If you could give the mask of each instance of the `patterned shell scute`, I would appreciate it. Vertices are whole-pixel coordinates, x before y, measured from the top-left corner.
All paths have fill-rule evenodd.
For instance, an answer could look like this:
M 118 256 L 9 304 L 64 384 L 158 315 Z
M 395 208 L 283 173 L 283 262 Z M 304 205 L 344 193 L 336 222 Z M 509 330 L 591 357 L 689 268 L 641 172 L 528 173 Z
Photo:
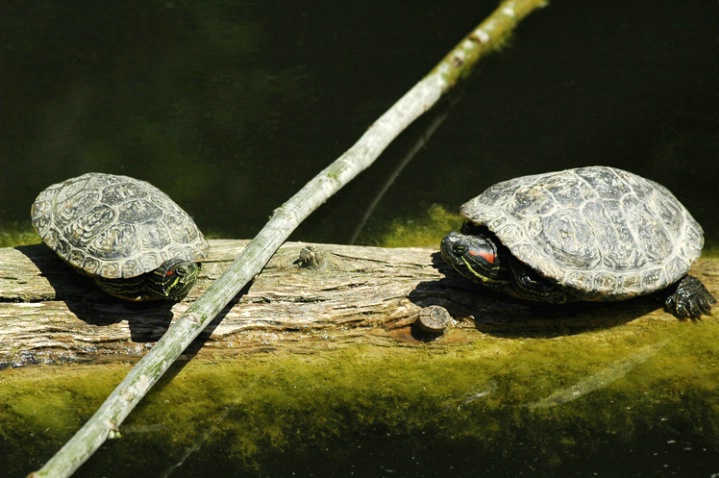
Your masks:
M 97 173 L 89 173 L 49 187 L 38 195 L 32 209 L 32 223 L 45 243 L 67 262 L 84 273 L 109 278 L 129 278 L 154 270 L 167 260 L 174 258 L 199 262 L 207 256 L 209 245 L 188 214 L 163 192 L 146 182 L 123 176 Z
M 600 166 L 595 166 L 517 178 L 496 184 L 461 207 L 462 214 L 473 223 L 487 226 L 517 258 L 541 274 L 571 289 L 583 298 L 627 298 L 661 289 L 673 283 L 686 274 L 691 264 L 699 257 L 703 244 L 703 231 L 683 205 L 664 187 L 652 181 L 622 170 Z

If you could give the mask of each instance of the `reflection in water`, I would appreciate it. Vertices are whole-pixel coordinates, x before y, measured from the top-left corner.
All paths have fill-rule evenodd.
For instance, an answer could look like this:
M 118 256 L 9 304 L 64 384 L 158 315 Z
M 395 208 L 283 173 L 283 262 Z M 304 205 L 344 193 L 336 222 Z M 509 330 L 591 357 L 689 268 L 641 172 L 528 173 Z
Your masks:
M 642 347 L 636 352 L 609 365 L 595 374 L 590 376 L 567 388 L 558 390 L 553 393 L 549 396 L 539 401 L 529 405 L 529 409 L 545 408 L 549 408 L 576 400 L 592 392 L 605 387 L 609 385 L 616 380 L 622 377 L 639 365 L 645 362 L 660 350 L 664 346 L 669 343 L 668 339 L 650 345 Z

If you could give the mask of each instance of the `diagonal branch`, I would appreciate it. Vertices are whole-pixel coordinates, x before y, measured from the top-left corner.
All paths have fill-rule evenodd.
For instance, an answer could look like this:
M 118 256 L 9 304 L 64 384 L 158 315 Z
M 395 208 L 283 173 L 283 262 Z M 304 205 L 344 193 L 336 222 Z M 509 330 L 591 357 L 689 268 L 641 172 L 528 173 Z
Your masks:
M 416 119 L 429 109 L 463 77 L 468 75 L 479 58 L 499 47 L 518 22 L 535 9 L 545 5 L 545 0 L 506 0 L 491 15 L 457 45 L 441 62 L 377 120 L 350 149 L 316 176 L 288 201 L 274 211 L 272 218 L 248 245 L 230 267 L 182 316 L 177 319 L 155 346 L 131 371 L 88 422 L 39 471 L 32 473 L 30 477 L 68 477 L 77 469 L 109 438 L 117 436 L 117 428 L 151 388 L 189 345 L 235 295 L 259 273 L 272 256 L 304 219 L 361 172 L 370 166 L 393 140 Z

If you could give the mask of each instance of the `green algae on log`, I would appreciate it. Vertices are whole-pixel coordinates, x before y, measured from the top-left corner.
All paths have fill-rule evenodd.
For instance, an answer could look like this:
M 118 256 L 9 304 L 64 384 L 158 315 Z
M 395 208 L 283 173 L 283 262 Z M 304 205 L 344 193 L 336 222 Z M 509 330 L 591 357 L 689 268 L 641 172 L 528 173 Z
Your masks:
M 290 243 L 282 247 L 255 281 L 227 307 L 221 317 L 201 335 L 201 344 L 186 353 L 203 357 L 229 356 L 251 352 L 284 350 L 307 353 L 359 344 L 390 346 L 429 346 L 411 325 L 423 308 L 434 304 L 448 309 L 456 324 L 447 334 L 432 342 L 433 347 L 481 340 L 485 335 L 525 337 L 554 337 L 588 330 L 615 329 L 618 334 L 659 320 L 680 328 L 684 324 L 663 311 L 653 297 L 615 303 L 580 304 L 569 306 L 529 306 L 486 295 L 447 268 L 434 249 L 425 248 L 387 248 Z M 99 292 L 90 281 L 75 273 L 43 245 L 0 249 L 0 260 L 4 272 L 0 280 L 0 368 L 29 364 L 124 359 L 142 356 L 164 332 L 172 321 L 226 269 L 246 241 L 212 240 L 211 255 L 204 264 L 199 282 L 186 301 L 176 304 L 122 302 Z M 692 269 L 715 295 L 719 295 L 719 259 L 701 259 Z
M 391 439 L 390 443 L 431 450 L 455 453 L 456 467 L 471 459 L 475 468 L 491 470 L 499 463 L 514 463 L 551 470 L 580 456 L 583 461 L 599 447 L 635 448 L 656 438 L 691 442 L 698 451 L 719 449 L 719 355 L 715 345 L 719 339 L 719 323 L 712 318 L 697 323 L 638 319 L 640 326 L 626 325 L 546 338 L 483 334 L 480 340 L 443 346 L 393 347 L 365 344 L 298 354 L 284 349 L 229 358 L 219 354 L 176 364 L 116 433 L 123 439 L 109 441 L 77 476 L 99 476 L 122 464 L 122 475 L 168 476 L 162 472 L 181 462 L 186 474 L 287 476 L 267 471 L 276 460 L 291 462 L 293 454 L 320 453 L 345 441 L 361 457 L 372 442 Z M 6 476 L 18 476 L 49 455 L 86 419 L 131 367 L 126 362 L 7 369 L 0 376 L 0 444 Z M 566 393 L 576 386 L 582 394 Z

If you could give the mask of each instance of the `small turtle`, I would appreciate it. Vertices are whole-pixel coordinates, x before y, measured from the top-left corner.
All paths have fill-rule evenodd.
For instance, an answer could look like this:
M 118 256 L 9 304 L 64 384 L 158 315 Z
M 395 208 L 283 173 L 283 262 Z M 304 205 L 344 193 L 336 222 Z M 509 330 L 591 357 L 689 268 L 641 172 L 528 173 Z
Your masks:
M 467 220 L 459 233 L 451 231 L 441 242 L 441 255 L 457 272 L 475 282 L 518 298 L 553 303 L 576 301 L 614 301 L 657 292 L 665 294 L 665 308 L 677 318 L 696 318 L 709 313 L 716 300 L 698 279 L 687 274 L 690 266 L 700 255 L 703 245 L 703 230 L 682 204 L 662 185 L 623 170 L 601 166 L 595 166 L 521 177 L 496 184 L 462 206 L 460 211 Z
M 128 300 L 143 300 L 164 299 L 176 301 L 181 300 L 193 286 L 201 267 L 200 262 L 208 253 L 209 245 L 189 215 L 164 193 L 149 183 L 128 177 L 98 173 L 88 173 L 51 186 L 39 194 L 32 207 L 31 213 L 33 226 L 46 244 L 77 271 L 92 278 L 104 292 Z

